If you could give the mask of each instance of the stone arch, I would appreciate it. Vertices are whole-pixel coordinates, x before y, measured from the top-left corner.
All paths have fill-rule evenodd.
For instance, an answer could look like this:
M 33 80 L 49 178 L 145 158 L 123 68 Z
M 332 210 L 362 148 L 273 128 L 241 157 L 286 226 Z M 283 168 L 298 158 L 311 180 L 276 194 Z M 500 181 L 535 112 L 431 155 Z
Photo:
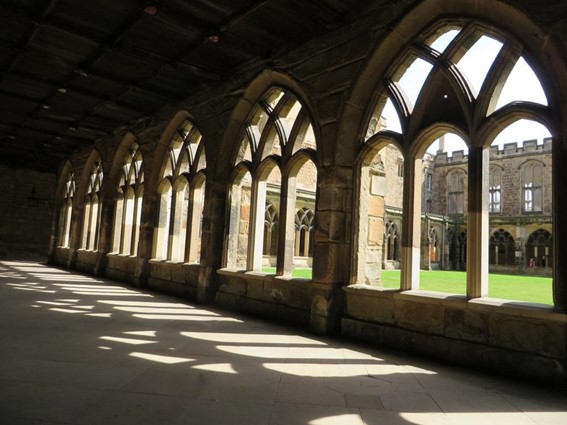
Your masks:
M 114 188 L 118 186 L 120 179 L 122 164 L 124 157 L 134 142 L 135 143 L 139 143 L 137 137 L 133 133 L 128 131 L 124 135 L 119 145 L 114 154 L 110 169 L 108 172 L 108 176 L 105 176 L 105 180 L 109 191 L 109 194 L 114 192 Z
M 567 94 L 567 84 L 562 76 L 567 72 L 565 63 L 558 59 L 562 57 L 557 45 L 550 41 L 545 29 L 541 28 L 524 13 L 510 5 L 500 1 L 477 3 L 456 2 L 449 0 L 428 0 L 422 2 L 405 15 L 392 30 L 379 44 L 361 71 L 350 93 L 340 120 L 340 128 L 353 128 L 352 123 L 358 124 L 357 136 L 353 138 L 341 137 L 336 157 L 348 156 L 348 152 L 355 150 L 351 143 L 362 139 L 369 116 L 369 106 L 374 95 L 378 90 L 384 76 L 393 62 L 412 40 L 419 37 L 426 28 L 434 30 L 446 25 L 448 15 L 495 22 L 500 29 L 511 35 L 530 48 L 529 53 L 533 60 L 530 64 L 539 76 L 550 105 L 558 107 Z M 349 132 L 339 130 L 339 134 L 346 136 Z
M 312 124 L 318 151 L 324 147 L 320 145 L 320 129 L 314 107 L 310 99 L 300 84 L 289 75 L 273 70 L 264 70 L 248 85 L 239 101 L 233 110 L 227 127 L 220 144 L 219 152 L 221 153 L 217 161 L 217 167 L 218 179 L 223 181 L 227 179 L 230 171 L 233 167 L 233 161 L 239 148 L 238 144 L 240 141 L 242 133 L 242 127 L 254 109 L 256 105 L 272 87 L 280 87 L 293 93 L 303 104 L 309 112 Z
M 102 159 L 99 151 L 95 147 L 90 153 L 85 162 L 81 173 L 78 181 L 76 181 L 77 185 L 76 194 L 77 199 L 82 207 L 82 201 L 87 192 L 89 181 L 89 177 L 94 163 L 97 159 L 101 161 L 101 165 L 103 170 L 103 176 L 104 174 L 104 163 L 102 163 Z M 106 185 L 106 181 L 104 179 L 102 184 Z
M 146 190 L 148 194 L 152 194 L 156 193 L 162 177 L 161 176 L 162 165 L 165 157 L 168 153 L 170 141 L 181 124 L 186 120 L 195 121 L 192 115 L 187 111 L 179 109 L 167 123 L 164 128 L 157 143 L 153 153 L 153 157 L 150 166 L 152 173 L 146 177 Z
M 511 234 L 503 229 L 501 228 L 494 231 L 490 238 L 489 251 L 489 264 L 494 265 L 512 266 L 515 265 L 515 241 Z

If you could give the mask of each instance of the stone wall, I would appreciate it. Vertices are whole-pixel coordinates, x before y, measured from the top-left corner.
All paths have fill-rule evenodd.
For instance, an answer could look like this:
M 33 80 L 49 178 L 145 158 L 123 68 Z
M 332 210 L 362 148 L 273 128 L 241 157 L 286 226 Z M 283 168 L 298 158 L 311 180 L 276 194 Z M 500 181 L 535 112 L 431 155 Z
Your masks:
M 55 174 L 42 173 L 29 170 L 10 168 L 0 165 L 0 198 L 1 202 L 0 213 L 0 255 L 21 256 L 36 256 L 45 259 L 48 253 L 52 228 L 55 186 Z

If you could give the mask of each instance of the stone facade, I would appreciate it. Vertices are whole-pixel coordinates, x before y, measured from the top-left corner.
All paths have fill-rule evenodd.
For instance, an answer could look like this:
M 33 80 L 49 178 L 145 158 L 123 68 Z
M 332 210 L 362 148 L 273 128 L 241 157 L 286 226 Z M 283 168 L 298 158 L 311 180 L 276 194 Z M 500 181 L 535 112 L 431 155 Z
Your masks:
M 56 180 L 54 174 L 4 167 L 0 167 L 0 196 L 2 204 L 0 208 L 0 255 L 45 257 L 49 250 L 49 238 L 53 231 L 52 226 L 52 209 L 55 201 L 53 197 Z

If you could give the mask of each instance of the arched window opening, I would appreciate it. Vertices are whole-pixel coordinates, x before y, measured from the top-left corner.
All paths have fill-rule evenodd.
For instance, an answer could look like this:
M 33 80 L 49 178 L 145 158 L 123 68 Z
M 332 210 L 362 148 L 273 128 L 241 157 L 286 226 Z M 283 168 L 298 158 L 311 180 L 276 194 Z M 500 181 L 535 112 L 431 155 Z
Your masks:
M 172 188 L 170 180 L 166 179 L 161 182 L 158 192 L 159 204 L 157 222 L 157 227 L 154 233 L 153 256 L 154 258 L 163 260 L 167 259 L 169 242 L 169 234 L 171 210 Z
M 193 122 L 186 119 L 180 126 L 170 141 L 167 155 L 165 155 L 161 168 L 160 201 L 156 232 L 154 243 L 154 258 L 176 262 L 200 262 L 202 227 L 202 216 L 204 196 L 206 161 L 205 150 L 201 134 Z
M 296 233 L 295 242 L 295 257 L 311 257 L 313 249 L 314 216 L 314 212 L 310 209 L 303 207 L 296 212 L 295 219 L 295 229 Z
M 402 65 L 394 76 L 394 80 L 401 89 L 408 111 L 411 113 L 415 105 L 426 80 L 432 68 L 432 64 L 420 58 L 414 57 L 410 57 L 406 64 Z M 398 81 L 395 77 L 400 73 L 402 74 Z
M 75 190 L 74 172 L 72 170 L 68 173 L 65 185 L 65 191 L 59 217 L 59 227 L 58 246 L 65 248 L 69 247 L 71 227 L 71 222 L 73 206 L 73 201 Z
M 421 174 L 414 174 L 420 177 L 421 196 L 420 245 L 420 269 L 425 271 L 442 270 L 466 271 L 466 247 L 468 175 L 468 146 L 462 138 L 454 133 L 445 133 L 429 145 L 421 161 Z M 430 290 L 460 294 L 465 292 L 465 275 L 452 275 L 452 281 L 442 286 L 429 282 L 425 275 L 420 275 L 420 288 Z
M 278 167 L 274 166 L 265 178 L 260 178 L 258 183 L 257 198 L 259 203 L 263 198 L 263 225 L 255 227 L 255 238 L 262 241 L 260 269 L 265 270 L 272 267 L 276 267 L 277 263 L 279 232 L 280 234 L 280 214 L 281 182 L 282 176 Z M 262 204 L 257 204 L 257 208 L 261 208 Z M 260 210 L 257 215 L 260 217 Z M 256 264 L 259 262 L 257 258 Z
M 399 268 L 400 256 L 400 241 L 399 224 L 393 221 L 389 220 L 386 224 L 386 234 L 385 236 L 386 240 L 384 245 L 386 251 L 383 256 L 386 260 L 383 266 L 385 270 L 391 269 L 395 269 Z
M 398 56 L 376 87 L 364 137 L 367 143 L 374 143 L 381 136 L 396 139 L 400 146 L 407 147 L 405 173 L 409 212 L 402 219 L 405 244 L 403 248 L 402 288 L 437 290 L 466 295 L 471 298 L 488 296 L 489 269 L 508 267 L 516 273 L 523 273 L 527 259 L 526 244 L 527 237 L 537 226 L 551 232 L 553 211 L 551 179 L 553 135 L 538 122 L 552 128 L 561 128 L 556 116 L 547 106 L 549 102 L 543 89 L 544 65 L 530 62 L 521 55 L 529 50 L 520 40 L 510 37 L 492 25 L 462 18 L 452 22 L 448 19 L 417 35 Z M 358 245 L 356 252 L 366 252 L 358 260 L 355 282 L 364 282 L 371 272 L 362 273 L 372 250 L 361 242 L 368 240 L 370 226 L 361 219 L 355 241 Z M 444 270 L 465 270 L 453 287 L 427 284 L 423 270 L 430 270 L 438 266 Z M 500 228 L 506 231 L 513 239 L 492 238 Z M 366 219 L 370 217 L 361 196 L 359 214 Z M 390 238 L 386 233 L 382 241 L 384 252 L 390 248 Z M 400 131 L 390 131 L 391 121 L 400 121 Z M 445 134 L 427 149 L 424 145 L 440 134 Z M 367 189 L 365 174 L 361 173 L 361 192 Z M 455 139 L 460 139 L 462 147 L 453 146 Z M 393 119 L 384 119 L 388 108 Z
M 498 212 L 489 218 L 489 262 L 490 266 L 489 285 L 489 294 L 499 298 L 514 299 L 521 295 L 521 291 L 510 292 L 502 291 L 498 286 L 499 278 L 491 273 L 506 273 L 518 275 L 533 274 L 551 275 L 551 267 L 544 269 L 539 266 L 545 253 L 545 247 L 534 248 L 533 244 L 527 242 L 534 229 L 541 226 L 551 233 L 552 227 L 552 201 L 551 197 L 552 187 L 552 140 L 546 127 L 532 120 L 520 119 L 503 129 L 494 140 L 490 147 L 489 155 L 490 167 L 488 195 L 489 199 L 489 212 Z M 522 298 L 528 301 L 537 301 L 535 293 L 531 293 Z M 500 210 L 494 211 L 492 207 L 499 199 L 506 201 L 500 203 Z M 541 293 L 542 298 L 549 298 L 551 294 Z M 506 230 L 506 238 L 501 234 Z
M 311 160 L 307 160 L 301 166 L 295 176 L 288 177 L 288 208 L 291 214 L 295 210 L 294 225 L 294 238 L 295 244 L 294 248 L 293 269 L 298 271 L 304 277 L 310 275 L 312 267 L 312 261 L 314 246 L 315 206 L 317 173 L 317 169 L 315 165 Z M 292 194 L 295 198 L 289 199 Z
M 230 268 L 241 269 L 247 269 L 248 249 L 248 243 L 250 231 L 251 208 L 252 188 L 252 178 L 249 172 L 245 172 L 236 176 L 231 185 L 229 203 L 230 201 L 229 231 L 229 235 L 226 253 L 226 266 Z
M 97 249 L 99 233 L 101 208 L 100 201 L 100 192 L 102 184 L 103 174 L 102 166 L 100 160 L 96 160 L 93 165 L 90 172 L 85 200 L 85 205 L 83 223 L 83 230 L 81 247 L 84 249 L 93 251 Z
M 189 222 L 191 238 L 189 241 L 188 254 L 189 252 L 188 261 L 192 263 L 197 263 L 200 261 L 201 249 L 201 243 L 193 243 L 194 240 L 201 241 L 202 239 L 203 223 L 203 215 L 205 195 L 205 187 L 206 183 L 204 175 L 200 178 L 195 179 L 195 183 L 192 192 L 192 198 L 190 204 L 191 208 Z
M 547 106 L 547 99 L 540 82 L 533 70 L 527 63 L 523 57 L 519 57 L 513 69 L 507 78 L 501 92 L 498 97 L 495 110 L 497 110 L 515 101 L 527 101 L 541 104 Z
M 249 118 L 243 123 L 241 142 L 236 154 L 235 165 L 236 175 L 231 186 L 229 235 L 225 255 L 226 267 L 275 273 L 279 275 L 295 275 L 299 268 L 309 269 L 301 272 L 301 277 L 311 277 L 310 261 L 299 264 L 294 254 L 296 241 L 295 215 L 297 210 L 305 207 L 314 211 L 317 173 L 315 164 L 311 160 L 318 149 L 309 111 L 294 93 L 278 87 L 269 89 L 253 108 Z
M 490 247 L 489 254 L 489 263 L 494 266 L 515 266 L 515 255 L 516 247 L 514 239 L 511 234 L 503 229 L 499 229 L 491 236 L 489 246 Z
M 542 229 L 538 229 L 529 235 L 527 239 L 525 248 L 528 267 L 551 268 L 553 265 L 553 255 L 552 251 L 553 247 L 552 240 L 552 236 L 549 231 Z
M 453 28 L 449 27 L 443 27 L 440 31 L 434 34 L 426 40 L 426 44 L 428 45 L 439 53 L 443 53 L 448 46 L 459 33 L 461 28 L 457 27 Z
M 402 222 L 403 212 L 403 197 L 404 175 L 399 172 L 399 163 L 403 164 L 403 156 L 399 149 L 391 143 L 373 142 L 373 145 L 363 147 L 367 152 L 362 156 L 359 170 L 360 182 L 360 191 L 358 201 L 359 217 L 357 241 L 358 245 L 356 263 L 356 283 L 364 283 L 375 286 L 387 288 L 400 288 L 399 271 L 401 266 L 400 239 L 400 228 L 398 224 Z
M 274 205 L 268 202 L 265 209 L 264 226 L 264 232 L 263 253 L 264 257 L 268 257 L 265 263 L 266 266 L 275 266 L 277 251 L 279 216 L 278 212 Z
M 168 254 L 168 259 L 175 262 L 184 262 L 185 254 L 185 248 L 187 236 L 187 222 L 189 209 L 190 193 L 190 187 L 185 175 L 181 175 L 174 185 L 173 200 L 172 204 L 173 208 L 171 216 L 172 230 L 170 240 L 170 250 Z
M 494 61 L 502 47 L 503 43 L 487 35 L 482 35 L 466 52 L 456 64 L 468 81 L 469 85 L 474 94 L 479 94 L 483 84 Z
M 117 189 L 113 231 L 113 252 L 118 254 L 134 256 L 137 255 L 139 236 L 139 231 L 141 212 L 141 207 L 143 192 L 143 182 L 142 155 L 138 145 L 134 142 L 124 157 L 122 163 L 122 167 L 119 185 Z
M 393 131 L 397 133 L 402 134 L 403 129 L 402 128 L 400 118 L 392 100 L 388 97 L 384 97 L 377 105 L 368 123 L 366 134 L 366 140 L 367 140 L 374 135 L 383 130 Z

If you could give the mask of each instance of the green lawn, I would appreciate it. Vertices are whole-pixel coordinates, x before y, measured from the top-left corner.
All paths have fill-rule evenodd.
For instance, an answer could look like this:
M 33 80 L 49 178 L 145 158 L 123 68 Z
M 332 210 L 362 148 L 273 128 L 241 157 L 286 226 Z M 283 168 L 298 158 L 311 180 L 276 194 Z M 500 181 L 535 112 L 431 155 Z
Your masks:
M 310 268 L 295 268 L 292 273 L 292 276 L 295 277 L 311 279 L 312 277 L 312 269 Z M 277 268 L 273 267 L 269 267 L 267 268 L 262 268 L 262 272 L 267 273 L 275 273 Z
M 520 275 L 489 274 L 489 296 L 495 298 L 548 304 L 552 304 L 552 279 L 547 277 L 539 277 Z M 465 295 L 466 291 L 466 273 L 458 271 L 420 271 L 420 289 L 441 292 Z M 400 282 L 400 270 L 388 270 L 382 272 L 382 281 L 385 288 L 399 288 Z
M 547 304 L 552 304 L 552 279 L 547 277 L 540 277 L 516 275 L 489 274 L 489 297 Z M 466 291 L 466 273 L 458 271 L 420 271 L 420 288 L 426 290 L 464 295 Z M 397 289 L 400 285 L 400 270 L 387 270 L 382 272 L 382 282 L 385 288 Z M 293 271 L 292 276 L 311 279 L 312 269 L 297 269 Z M 261 270 L 266 273 L 275 273 L 275 268 L 265 268 Z

